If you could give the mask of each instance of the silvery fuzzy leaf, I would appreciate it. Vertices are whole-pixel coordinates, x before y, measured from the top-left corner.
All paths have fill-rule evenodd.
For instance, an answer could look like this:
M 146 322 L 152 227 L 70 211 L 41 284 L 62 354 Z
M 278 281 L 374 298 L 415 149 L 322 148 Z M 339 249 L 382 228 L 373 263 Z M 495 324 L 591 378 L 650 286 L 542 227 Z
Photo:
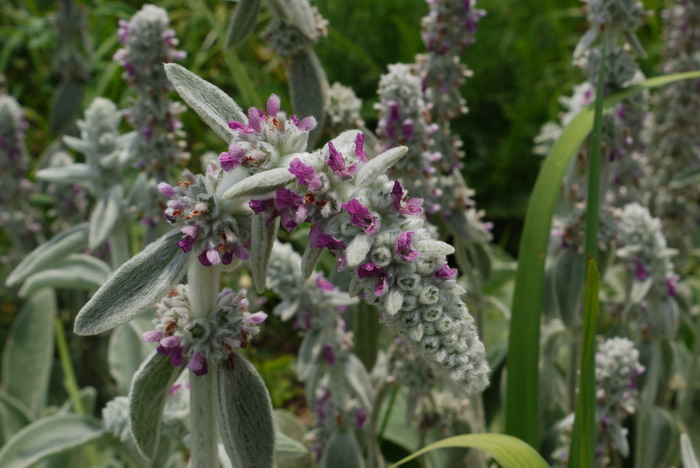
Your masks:
M 274 452 L 275 458 L 287 458 L 296 459 L 304 457 L 309 453 L 307 448 L 303 444 L 281 432 L 275 432 L 275 439 Z
M 0 447 L 6 443 L 11 437 L 22 429 L 30 424 L 33 418 L 29 409 L 20 401 L 3 390 L 0 390 Z
M 346 306 L 353 305 L 359 303 L 359 299 L 355 298 L 344 292 L 336 291 L 331 295 L 326 298 L 327 304 L 334 306 Z
M 239 105 L 222 90 L 179 65 L 173 63 L 169 63 L 164 65 L 167 78 L 173 85 L 176 91 L 210 128 L 228 144 L 236 134 L 228 125 L 228 121 L 237 121 L 247 124 L 248 120 Z
M 271 468 L 274 460 L 275 436 L 270 395 L 262 379 L 252 364 L 238 354 L 233 354 L 228 361 L 220 366 L 217 374 L 218 386 L 218 404 L 217 419 L 222 442 L 234 467 L 239 468 Z
M 574 58 L 578 58 L 583 52 L 591 46 L 598 36 L 599 30 L 599 25 L 594 25 L 588 29 L 584 35 L 581 38 L 575 49 L 574 54 Z
M 105 433 L 102 423 L 92 416 L 72 414 L 57 414 L 37 420 L 13 436 L 0 450 L 0 465 L 4 468 L 28 468 L 33 466 L 49 457 L 81 447 L 100 439 Z
M 262 196 L 270 193 L 294 181 L 296 177 L 291 174 L 287 168 L 274 168 L 250 176 L 231 186 L 223 195 L 223 199 L 231 199 L 246 196 Z
M 108 193 L 104 193 L 97 203 L 90 218 L 90 225 L 89 248 L 94 250 L 101 245 L 108 237 L 114 229 L 120 219 L 123 194 L 121 186 L 115 185 L 109 189 Z
M 91 414 L 94 412 L 97 401 L 97 390 L 93 387 L 89 386 L 80 389 L 78 392 L 78 397 L 86 414 Z M 73 402 L 70 397 L 67 397 L 63 404 L 58 410 L 56 414 L 66 414 L 77 413 Z
M 25 405 L 34 419 L 41 415 L 45 407 L 51 369 L 53 363 L 55 318 L 57 313 L 55 291 L 45 288 L 29 298 L 12 324 L 2 355 L 2 379 L 4 391 Z
M 349 353 L 343 363 L 343 373 L 352 390 L 365 408 L 371 411 L 372 407 L 372 385 L 368 374 L 362 362 L 353 354 Z
M 392 316 L 399 312 L 401 308 L 403 301 L 403 294 L 395 288 L 393 288 L 387 293 L 387 297 L 384 304 L 383 310 L 388 314 Z
M 18 293 L 21 298 L 28 297 L 42 288 L 94 290 L 100 287 L 109 277 L 112 272 L 111 268 L 103 261 L 86 254 L 71 254 L 48 269 L 42 270 L 28 277 L 24 282 Z
M 618 451 L 619 451 L 623 458 L 627 458 L 629 455 L 629 446 L 626 435 L 623 431 L 622 427 L 619 422 L 614 422 L 608 426 L 606 432 L 610 434 L 613 443 Z
M 645 280 L 641 281 L 635 279 L 632 283 L 629 300 L 633 304 L 638 304 L 643 301 L 649 292 L 653 282 L 651 276 Z
M 323 252 L 323 248 L 317 248 L 307 245 L 307 246 L 302 256 L 301 265 L 302 272 L 301 272 L 304 279 L 308 279 L 311 275 Z
M 288 69 L 288 79 L 293 109 L 300 119 L 309 116 L 315 117 L 318 125 L 310 132 L 307 148 L 313 148 L 315 142 L 323 128 L 325 117 L 325 105 L 329 86 L 327 78 L 316 54 L 311 47 L 307 45 L 302 52 L 292 57 Z
M 353 268 L 358 267 L 365 259 L 373 243 L 373 237 L 361 233 L 356 235 L 348 245 L 345 253 L 348 267 Z
M 244 42 L 254 29 L 260 9 L 260 0 L 240 0 L 236 7 L 229 25 L 226 42 L 228 47 L 234 47 Z
M 36 175 L 38 179 L 61 184 L 70 184 L 75 183 L 82 184 L 89 183 L 94 179 L 94 175 L 91 169 L 88 165 L 81 163 L 74 163 L 66 165 L 51 167 L 39 170 Z
M 682 463 L 684 468 L 700 468 L 700 464 L 699 464 L 694 452 L 689 436 L 685 433 L 682 433 L 680 439 L 681 453 Z
M 130 320 L 148 309 L 166 294 L 184 274 L 189 256 L 181 251 L 176 243 L 181 234 L 178 230 L 174 230 L 148 245 L 145 249 L 122 265 L 94 295 L 76 316 L 74 329 L 76 334 L 83 335 L 98 334 Z
M 110 374 L 116 382 L 121 394 L 128 394 L 132 379 L 142 363 L 150 353 L 152 347 L 149 343 L 144 343 L 141 339 L 141 334 L 146 330 L 141 330 L 138 326 L 135 320 L 117 327 L 111 335 L 109 340 L 108 353 L 108 359 Z
M 89 228 L 87 223 L 82 223 L 65 230 L 55 236 L 47 242 L 39 246 L 33 251 L 11 272 L 6 281 L 7 287 L 13 287 L 18 285 L 31 275 L 43 269 L 49 268 L 68 255 L 74 252 L 84 249 L 87 245 Z
M 359 188 L 369 186 L 379 176 L 385 173 L 388 168 L 389 168 L 404 156 L 407 152 L 408 148 L 404 146 L 400 146 L 388 150 L 378 155 L 374 158 L 359 167 L 355 181 L 355 187 Z
M 430 239 L 420 240 L 415 242 L 415 247 L 419 252 L 437 255 L 452 255 L 455 251 L 454 247 L 444 242 L 436 240 Z
M 83 140 L 72 136 L 67 135 L 63 137 L 63 142 L 70 148 L 83 154 L 84 154 L 88 151 L 88 147 L 87 143 Z
M 266 288 L 267 271 L 271 253 L 278 234 L 280 220 L 278 216 L 270 222 L 268 226 L 265 226 L 266 222 L 264 215 L 253 215 L 251 226 L 251 243 L 249 264 L 251 272 L 252 280 L 257 292 L 262 295 Z
M 353 145 L 355 141 L 358 134 L 361 133 L 359 130 L 353 129 L 351 130 L 347 130 L 341 133 L 337 136 L 331 140 L 334 146 L 339 149 L 348 145 Z
M 287 457 L 280 453 L 277 448 L 278 443 L 277 438 L 277 434 L 283 434 L 287 437 L 301 444 L 306 451 L 304 444 L 308 429 L 297 417 L 288 411 L 276 408 L 273 412 L 273 417 L 276 434 L 276 438 L 275 461 L 278 468 L 306 468 L 312 465 L 311 455 L 308 451 L 301 457 L 294 457 L 296 458 Z
M 341 428 L 336 430 L 331 437 L 326 447 L 320 463 L 320 468 L 365 468 L 365 462 L 359 445 L 353 432 L 348 429 Z
M 297 300 L 291 302 L 285 299 L 283 299 L 274 309 L 274 314 L 280 316 L 281 320 L 286 321 L 292 318 L 297 311 L 299 307 L 299 301 Z
M 650 406 L 646 407 L 640 407 L 638 417 L 640 428 L 639 443 L 636 447 L 636 454 L 635 459 L 641 462 L 635 466 L 641 468 L 653 468 L 661 466 L 670 466 L 668 458 L 677 448 L 674 443 L 678 437 L 678 425 L 673 416 L 665 409 L 655 406 Z
M 307 380 L 310 370 L 318 361 L 322 345 L 320 330 L 310 330 L 303 338 L 295 363 L 295 368 L 297 375 L 301 381 Z
M 314 41 L 318 39 L 319 33 L 316 27 L 316 21 L 312 10 L 308 0 L 267 0 L 268 6 L 274 13 L 279 18 L 300 30 L 309 40 Z
M 183 368 L 173 366 L 170 361 L 170 357 L 153 351 L 146 361 L 144 361 L 134 376 L 129 393 L 129 422 L 131 434 L 139 452 L 146 458 L 151 459 L 155 456 L 159 441 L 163 409 L 166 403 L 169 391 Z

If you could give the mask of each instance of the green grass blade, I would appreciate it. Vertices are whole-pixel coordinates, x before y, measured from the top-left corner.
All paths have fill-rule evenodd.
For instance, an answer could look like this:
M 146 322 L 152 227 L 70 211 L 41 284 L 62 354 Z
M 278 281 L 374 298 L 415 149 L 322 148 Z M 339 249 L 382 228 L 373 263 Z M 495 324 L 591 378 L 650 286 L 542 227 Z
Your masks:
M 523 233 L 521 238 L 509 340 L 509 350 L 518 350 L 507 354 L 508 377 L 506 400 L 506 432 L 523 440 L 535 447 L 539 444 L 538 367 L 540 313 L 543 303 L 544 268 L 552 218 L 564 175 L 571 160 L 592 129 L 594 117 L 594 110 L 589 106 L 580 112 L 563 131 L 560 137 L 550 151 L 539 174 L 528 205 Z M 606 99 L 605 106 L 609 106 L 642 91 L 682 80 L 700 78 L 700 71 L 661 76 L 652 78 Z
M 396 468 L 425 453 L 440 448 L 471 448 L 481 450 L 489 454 L 504 468 L 548 468 L 547 462 L 530 446 L 517 438 L 501 434 L 490 434 L 469 434 L 447 438 L 429 445 L 417 451 L 387 468 Z
M 589 259 L 584 298 L 583 348 L 581 358 L 581 369 L 578 394 L 576 402 L 575 419 L 572 440 L 570 447 L 569 468 L 595 468 L 595 461 L 596 430 L 595 365 L 595 336 L 597 316 L 599 307 L 599 294 L 600 282 L 599 273 L 594 259 Z

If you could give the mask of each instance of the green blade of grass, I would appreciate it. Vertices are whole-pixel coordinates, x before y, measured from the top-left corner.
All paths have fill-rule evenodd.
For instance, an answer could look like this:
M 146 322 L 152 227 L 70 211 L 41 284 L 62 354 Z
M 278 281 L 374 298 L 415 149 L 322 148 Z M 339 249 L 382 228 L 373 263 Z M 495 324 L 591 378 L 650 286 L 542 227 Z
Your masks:
M 573 433 L 569 454 L 569 468 L 595 468 L 595 461 L 596 430 L 595 365 L 595 338 L 596 324 L 599 305 L 599 292 L 600 282 L 599 273 L 594 259 L 589 258 L 584 297 L 583 349 L 582 349 L 579 387 L 576 405 Z
M 539 445 L 539 382 L 538 370 L 540 313 L 543 303 L 544 268 L 552 218 L 566 169 L 593 126 L 594 109 L 590 106 L 580 112 L 563 131 L 560 137 L 550 151 L 539 174 L 528 205 L 520 246 L 509 339 L 509 351 L 507 360 L 508 374 L 506 401 L 506 432 L 523 440 L 535 447 Z M 606 99 L 603 105 L 610 106 L 646 89 L 650 89 L 686 79 L 700 78 L 700 70 L 652 78 Z

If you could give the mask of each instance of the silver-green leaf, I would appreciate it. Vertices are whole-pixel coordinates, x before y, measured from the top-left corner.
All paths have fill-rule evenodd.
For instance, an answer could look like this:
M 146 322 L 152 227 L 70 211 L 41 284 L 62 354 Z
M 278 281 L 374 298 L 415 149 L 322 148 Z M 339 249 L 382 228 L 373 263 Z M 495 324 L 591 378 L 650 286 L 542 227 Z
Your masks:
M 388 168 L 389 168 L 403 157 L 404 157 L 408 150 L 408 148 L 404 146 L 400 146 L 388 150 L 376 156 L 358 169 L 355 181 L 355 186 L 359 188 L 367 186 L 373 182 L 378 176 L 384 174 Z
M 142 332 L 136 324 L 135 320 L 118 327 L 114 330 L 110 338 L 108 350 L 108 360 L 110 373 L 116 382 L 121 394 L 128 394 L 132 379 L 142 363 L 150 352 L 151 344 L 142 342 L 141 337 Z
M 112 271 L 110 267 L 100 259 L 84 254 L 71 254 L 48 269 L 40 271 L 28 277 L 19 292 L 19 297 L 24 298 L 43 288 L 67 289 L 94 290 L 100 287 L 109 277 Z
M 235 10 L 229 26 L 229 30 L 227 36 L 227 43 L 228 47 L 234 47 L 244 42 L 247 37 L 251 34 L 255 26 L 260 9 L 260 0 L 240 0 Z
M 228 125 L 228 121 L 239 121 L 245 124 L 249 121 L 238 104 L 222 90 L 179 65 L 172 63 L 164 65 L 167 77 L 178 93 L 211 129 L 228 144 L 236 134 Z
M 260 468 L 272 468 L 274 459 L 275 437 L 270 396 L 263 381 L 253 366 L 243 357 L 233 354 L 229 361 L 220 366 L 217 374 L 218 384 L 218 425 L 222 441 L 233 466 L 237 468 L 255 467 Z
M 334 432 L 327 445 L 320 463 L 320 468 L 364 468 L 365 464 L 360 447 L 353 432 L 347 429 L 339 429 Z
M 252 280 L 257 292 L 261 294 L 265 291 L 266 287 L 267 271 L 271 253 L 278 233 L 280 221 L 278 217 L 272 219 L 266 227 L 266 218 L 262 215 L 255 215 L 252 217 L 251 230 L 251 243 L 249 264 L 251 272 Z
M 292 175 L 287 168 L 274 168 L 250 176 L 231 186 L 223 195 L 223 199 L 232 199 L 247 196 L 261 196 L 272 192 L 279 188 L 288 184 L 295 180 L 295 176 Z
M 184 274 L 189 256 L 181 251 L 177 246 L 176 241 L 181 235 L 178 230 L 174 230 L 150 244 L 141 252 L 122 265 L 112 276 L 93 296 L 81 310 L 76 318 L 74 331 L 80 335 L 94 335 L 108 330 L 129 321 L 149 308 L 165 295 Z
M 308 148 L 312 148 L 323 126 L 325 118 L 325 106 L 329 87 L 327 78 L 318 58 L 311 46 L 307 46 L 302 52 L 292 57 L 288 70 L 288 79 L 292 103 L 294 111 L 300 118 L 310 116 L 316 117 L 317 127 L 309 134 Z
M 162 416 L 168 393 L 183 368 L 171 365 L 170 357 L 154 351 L 139 369 L 134 377 L 129 394 L 129 417 L 131 434 L 139 451 L 144 457 L 151 459 L 155 456 L 159 442 Z
M 95 249 L 101 245 L 108 237 L 120 220 L 121 208 L 121 201 L 123 198 L 123 192 L 120 186 L 113 186 L 108 192 L 104 193 L 97 203 L 90 218 L 89 249 Z
M 83 184 L 92 182 L 94 175 L 91 169 L 87 164 L 79 163 L 51 167 L 39 170 L 36 175 L 38 179 L 52 182 L 60 184 L 70 184 L 74 183 Z

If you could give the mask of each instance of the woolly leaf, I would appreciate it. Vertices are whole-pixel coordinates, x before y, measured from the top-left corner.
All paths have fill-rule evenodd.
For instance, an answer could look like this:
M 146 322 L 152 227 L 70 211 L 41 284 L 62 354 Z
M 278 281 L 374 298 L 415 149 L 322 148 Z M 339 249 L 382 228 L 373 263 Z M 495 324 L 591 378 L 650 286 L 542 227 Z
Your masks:
M 39 246 L 33 251 L 11 272 L 6 281 L 7 287 L 13 287 L 18 285 L 31 275 L 44 269 L 49 268 L 68 255 L 74 252 L 84 249 L 87 245 L 89 228 L 87 223 L 82 223 L 65 230 L 55 236 L 47 242 Z
M 308 147 L 312 148 L 323 126 L 325 117 L 325 106 L 329 85 L 324 71 L 316 54 L 311 47 L 307 46 L 302 52 L 292 57 L 288 70 L 288 79 L 292 103 L 294 111 L 300 118 L 311 116 L 315 117 L 317 121 L 317 126 L 309 135 Z
M 322 344 L 321 339 L 321 334 L 320 330 L 312 330 L 304 335 L 295 363 L 297 376 L 303 381 L 307 380 L 311 368 L 315 366 L 320 354 Z
M 260 0 L 240 0 L 235 10 L 229 26 L 229 30 L 227 36 L 227 43 L 228 47 L 234 47 L 244 42 L 254 29 L 260 9 Z
M 152 459 L 155 455 L 159 441 L 162 415 L 169 391 L 183 368 L 171 365 L 170 357 L 154 351 L 138 370 L 133 380 L 129 394 L 129 412 L 130 430 L 134 441 L 139 451 L 145 458 Z
M 94 175 L 88 165 L 81 163 L 74 163 L 66 165 L 51 167 L 39 170 L 36 175 L 38 179 L 61 184 L 69 184 L 76 183 L 83 184 L 92 182 Z
M 4 348 L 2 366 L 2 380 L 5 391 L 26 406 L 34 418 L 40 416 L 45 406 L 51 368 L 53 363 L 54 341 L 54 323 L 57 312 L 55 292 L 50 289 L 44 289 L 32 295 L 22 308 L 18 316 L 12 324 L 8 338 Z
M 236 134 L 228 125 L 228 121 L 239 121 L 247 125 L 248 120 L 238 104 L 234 101 L 222 90 L 179 65 L 172 63 L 164 65 L 167 77 L 178 93 L 187 103 L 213 131 L 228 144 Z
M 99 288 L 109 277 L 112 269 L 100 259 L 84 254 L 71 254 L 48 269 L 40 271 L 28 277 L 19 292 L 19 297 L 24 298 L 43 288 L 93 290 Z
M 271 402 L 267 388 L 254 367 L 243 357 L 233 353 L 229 361 L 220 366 L 217 374 L 218 384 L 218 405 L 217 418 L 222 441 L 233 466 L 237 468 L 255 467 L 260 468 L 272 467 L 275 447 L 275 433 L 273 425 Z
M 17 399 L 3 390 L 0 390 L 0 446 L 4 445 L 11 437 L 24 427 L 30 424 L 33 419 L 29 408 Z
M 358 267 L 364 260 L 372 245 L 372 238 L 364 234 L 357 234 L 348 245 L 345 253 L 348 267 L 353 268 Z
M 360 400 L 365 408 L 371 411 L 372 405 L 371 391 L 372 387 L 369 376 L 362 362 L 353 354 L 348 354 L 347 358 L 343 363 L 343 371 L 346 379 L 355 394 Z
M 274 451 L 276 458 L 292 458 L 294 459 L 303 457 L 308 454 L 308 450 L 304 445 L 292 438 L 280 432 L 275 432 L 275 442 Z
M 150 244 L 141 252 L 122 265 L 112 276 L 93 296 L 81 310 L 76 318 L 74 332 L 81 335 L 98 334 L 130 320 L 145 311 L 165 295 L 168 291 L 184 274 L 189 256 L 181 251 L 176 244 L 176 239 L 181 235 L 178 230 L 174 230 Z
M 680 439 L 681 451 L 681 455 L 682 461 L 684 468 L 700 468 L 700 464 L 699 464 L 694 452 L 690 439 L 686 433 L 682 434 Z
M 230 199 L 247 196 L 259 196 L 271 193 L 277 189 L 286 185 L 295 180 L 295 177 L 291 174 L 287 168 L 276 168 L 258 173 L 245 178 L 232 186 L 224 193 L 223 198 Z
M 367 186 L 374 182 L 378 176 L 384 174 L 388 168 L 389 168 L 399 160 L 404 157 L 408 150 L 408 148 L 404 146 L 397 146 L 399 147 L 392 148 L 376 156 L 358 169 L 355 181 L 355 186 L 359 188 Z
M 110 373 L 116 382 L 121 394 L 127 394 L 129 390 L 133 376 L 150 352 L 151 345 L 146 343 L 142 342 L 140 337 L 142 332 L 138 327 L 136 321 L 132 321 L 116 328 L 110 337 L 108 351 L 108 360 Z
M 95 249 L 101 245 L 108 237 L 119 221 L 120 215 L 120 207 L 123 196 L 122 190 L 120 186 L 114 186 L 100 198 L 95 207 L 90 218 L 89 249 Z
M 338 429 L 332 435 L 326 447 L 320 463 L 320 468 L 364 468 L 365 464 L 359 444 L 353 432 L 347 429 Z
M 4 468 L 28 468 L 48 457 L 74 449 L 95 441 L 105 434 L 104 430 L 100 421 L 90 416 L 73 414 L 65 415 L 60 414 L 43 418 L 34 422 L 13 436 L 0 450 L 0 465 Z
M 302 256 L 301 267 L 302 271 L 302 275 L 304 279 L 308 279 L 311 275 L 323 252 L 323 248 L 317 248 L 307 245 L 307 246 Z
M 261 215 L 255 215 L 252 217 L 251 230 L 251 243 L 249 264 L 251 272 L 252 280 L 257 292 L 261 294 L 265 291 L 266 287 L 267 271 L 271 253 L 278 233 L 280 221 L 278 217 L 274 219 L 265 227 L 266 222 L 265 217 Z

